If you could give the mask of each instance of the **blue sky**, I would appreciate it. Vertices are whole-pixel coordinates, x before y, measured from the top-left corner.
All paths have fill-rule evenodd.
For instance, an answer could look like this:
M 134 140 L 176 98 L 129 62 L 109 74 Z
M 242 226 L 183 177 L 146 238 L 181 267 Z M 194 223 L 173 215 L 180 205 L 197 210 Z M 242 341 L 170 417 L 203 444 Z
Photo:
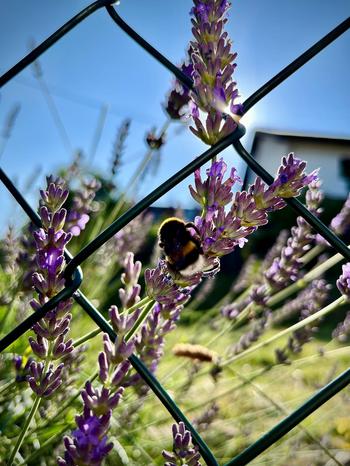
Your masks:
M 91 16 L 45 53 L 40 59 L 45 79 L 68 135 L 72 151 L 80 149 L 89 154 L 101 107 L 108 104 L 106 123 L 93 163 L 93 167 L 105 173 L 110 166 L 116 131 L 122 120 L 129 116 L 132 120 L 124 165 L 117 179 L 125 187 L 145 151 L 144 133 L 155 125 L 159 127 L 166 121 L 162 106 L 173 79 L 170 73 L 139 47 L 114 24 L 104 9 Z M 242 100 L 350 14 L 350 0 L 321 1 L 317 0 L 234 0 L 231 9 L 227 29 L 233 41 L 233 49 L 238 52 L 236 76 Z M 347 32 L 304 67 L 261 101 L 246 117 L 247 135 L 243 141 L 249 149 L 254 128 L 266 128 L 349 138 L 350 94 L 348 90 L 350 36 Z M 10 110 L 17 102 L 21 107 L 13 133 L 0 162 L 3 169 L 23 188 L 29 176 L 40 169 L 42 174 L 28 191 L 27 198 L 35 207 L 36 191 L 44 176 L 71 160 L 72 153 L 63 143 L 31 68 L 27 69 L 0 90 L 0 131 Z M 13 0 L 0 3 L 0 73 L 4 72 L 27 53 L 30 40 L 39 43 L 85 6 L 89 2 L 61 0 Z M 189 0 L 166 1 L 162 0 L 123 0 L 117 8 L 120 15 L 153 45 L 176 64 L 180 63 L 191 35 L 189 11 L 193 3 Z M 140 190 L 140 195 L 144 195 L 207 148 L 186 129 L 178 133 L 179 125 L 171 125 L 169 140 L 162 153 L 162 163 L 157 177 L 148 178 Z M 157 205 L 189 206 L 193 205 L 187 190 L 188 179 L 160 200 Z M 8 193 L 1 187 L 0 222 L 3 226 L 14 211 Z M 243 171 L 243 166 L 232 150 L 227 148 L 224 156 Z

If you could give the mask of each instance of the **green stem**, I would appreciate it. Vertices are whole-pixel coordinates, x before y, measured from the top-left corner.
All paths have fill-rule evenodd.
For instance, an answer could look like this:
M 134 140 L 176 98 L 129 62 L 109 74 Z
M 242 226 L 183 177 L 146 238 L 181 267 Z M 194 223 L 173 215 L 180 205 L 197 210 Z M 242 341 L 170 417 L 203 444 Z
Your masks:
M 132 338 L 139 329 L 147 317 L 150 311 L 153 307 L 156 301 L 152 300 L 145 307 L 138 318 L 133 327 L 126 335 L 125 339 L 128 341 Z
M 272 405 L 281 413 L 286 416 L 290 414 L 284 407 L 273 399 L 267 394 L 257 385 L 251 380 L 246 377 L 240 373 L 229 367 L 228 369 L 231 373 L 237 377 L 243 382 L 250 385 L 258 394 L 266 400 Z M 297 427 L 313 442 L 321 449 L 323 450 L 325 454 L 335 462 L 339 466 L 343 466 L 333 455 L 328 448 L 321 443 L 307 428 L 300 424 Z
M 74 421 L 70 423 L 68 423 L 58 432 L 43 443 L 38 450 L 36 450 L 31 454 L 24 460 L 24 464 L 27 464 L 37 458 L 40 458 L 44 450 L 45 450 L 53 443 L 57 440 L 61 440 L 62 434 L 75 425 Z
M 334 310 L 339 306 L 346 302 L 346 298 L 343 295 L 324 308 L 314 314 L 283 330 L 274 335 L 268 339 L 255 345 L 240 353 L 229 358 L 221 364 L 221 368 L 237 360 L 243 358 L 259 349 L 269 345 L 273 342 L 282 337 L 300 329 L 304 327 L 310 323 L 326 315 Z
M 11 381 L 7 383 L 0 387 L 0 394 L 4 394 L 2 393 L 5 392 L 12 388 L 16 386 L 17 382 L 15 381 Z
M 308 273 L 302 278 L 308 282 L 309 282 L 323 274 L 332 267 L 345 259 L 343 255 L 339 253 L 336 254 L 317 266 L 308 272 Z
M 41 397 L 37 395 L 36 396 L 36 397 L 29 414 L 24 425 L 20 434 L 17 439 L 17 441 L 9 459 L 8 466 L 11 466 L 22 444 L 29 427 L 31 422 L 35 415 L 39 406 L 41 401 Z
M 26 421 L 18 438 L 15 446 L 10 458 L 9 462 L 9 466 L 11 466 L 13 461 L 21 446 L 23 442 L 32 420 L 35 415 L 38 408 L 40 404 L 42 398 L 37 394 L 30 412 Z M 53 346 L 53 342 L 50 340 L 47 355 L 46 357 L 42 374 L 42 378 L 44 377 L 49 366 L 51 359 L 51 355 Z
M 149 149 L 146 153 L 140 164 L 139 164 L 131 178 L 128 183 L 127 187 L 121 195 L 117 203 L 106 220 L 103 225 L 110 225 L 116 218 L 118 216 L 124 205 L 127 194 L 132 190 L 139 179 L 142 175 L 146 167 L 152 158 L 155 149 Z M 168 128 L 172 120 L 166 120 L 166 121 L 160 131 L 160 137 L 164 135 Z
M 303 256 L 300 259 L 303 264 L 304 265 L 311 261 L 325 250 L 325 246 L 323 245 L 316 245 Z
M 319 277 L 342 260 L 344 260 L 344 258 L 341 254 L 337 253 L 312 269 L 308 272 L 300 279 L 296 282 L 272 296 L 268 301 L 268 305 L 270 306 L 274 305 L 283 300 L 292 294 L 301 289 L 305 288 L 306 285 L 315 279 Z M 314 250 L 310 250 L 302 259 L 303 260 L 307 255 Z M 314 249 L 318 248 L 316 246 Z
M 284 289 L 276 293 L 267 300 L 267 306 L 271 307 L 286 299 L 291 295 L 304 288 L 312 281 L 322 275 L 328 270 L 345 258 L 339 253 L 338 253 L 312 269 L 301 278 Z M 235 322 L 238 324 L 242 322 L 249 314 L 251 312 L 259 313 L 262 309 L 262 307 L 250 302 L 241 312 Z M 319 249 L 317 246 L 312 250 L 308 252 L 315 254 L 315 250 L 322 253 L 322 249 Z M 304 258 L 308 255 L 306 254 L 303 258 Z
M 81 395 L 81 391 L 82 391 L 86 384 L 85 380 L 84 382 L 79 388 L 75 394 L 64 404 L 62 406 L 55 414 L 53 418 L 48 418 L 43 424 L 39 424 L 37 428 L 41 430 L 46 428 L 54 420 L 56 421 L 65 411 L 65 410 L 69 408 L 76 399 Z M 95 372 L 88 380 L 92 383 L 98 376 L 98 372 Z M 30 431 L 29 434 L 30 434 L 34 431 Z
M 102 332 L 101 328 L 97 328 L 93 330 L 84 335 L 80 338 L 76 340 L 73 344 L 75 348 L 79 346 L 89 340 L 93 338 Z M 147 296 L 146 297 L 139 301 L 129 308 L 127 310 L 128 313 L 132 312 L 137 309 L 146 305 L 153 299 Z M 109 324 L 112 321 L 108 320 Z
M 350 346 L 345 346 L 347 347 L 343 347 L 329 350 L 325 352 L 321 355 L 319 353 L 308 356 L 305 357 L 295 361 L 293 361 L 293 364 L 298 364 L 296 365 L 307 363 L 316 359 L 323 358 L 338 358 L 345 355 L 348 356 L 350 352 Z
M 204 407 L 208 407 L 209 403 L 224 398 L 233 393 L 239 390 L 246 385 L 246 382 L 240 382 L 235 385 L 225 390 L 220 393 L 216 393 L 208 398 L 201 402 L 196 404 L 192 404 L 187 408 L 186 412 L 190 413 Z M 128 433 L 133 434 L 141 430 L 147 429 L 149 427 L 154 425 L 159 426 L 168 422 L 169 422 L 169 417 L 165 415 L 154 421 L 148 423 L 139 427 L 134 428 Z M 273 366 L 266 366 L 255 373 L 249 377 L 248 381 L 259 377 L 267 372 L 273 368 Z
M 140 306 L 140 302 L 147 307 L 143 310 L 134 326 L 126 336 L 126 341 L 128 341 L 136 332 L 142 324 L 142 323 L 148 315 L 149 311 L 154 304 L 154 300 L 148 297 L 146 297 L 133 306 L 127 309 L 127 312 L 131 312 Z M 85 385 L 85 381 L 83 386 L 79 389 L 77 393 L 67 401 L 55 415 L 55 419 L 59 417 L 80 395 L 81 391 Z M 96 333 L 96 330 L 82 337 L 73 344 L 75 348 L 86 341 L 90 338 L 92 338 L 91 334 L 93 333 L 97 334 L 101 332 L 101 330 L 97 328 L 98 332 Z M 92 383 L 98 376 L 98 372 L 95 372 L 89 379 Z M 41 428 L 45 427 L 51 420 L 39 427 Z

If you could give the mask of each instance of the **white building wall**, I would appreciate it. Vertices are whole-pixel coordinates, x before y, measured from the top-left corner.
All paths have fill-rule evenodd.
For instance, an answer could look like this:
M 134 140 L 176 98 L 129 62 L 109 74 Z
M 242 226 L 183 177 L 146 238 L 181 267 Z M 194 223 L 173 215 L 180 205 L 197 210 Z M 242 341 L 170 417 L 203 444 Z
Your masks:
M 320 178 L 322 181 L 322 187 L 326 195 L 333 198 L 345 198 L 348 194 L 348 186 L 341 172 L 341 160 L 345 158 L 350 159 L 350 140 L 349 147 L 339 144 L 322 143 L 310 137 L 310 141 L 299 140 L 285 136 L 281 137 L 273 135 L 260 135 L 258 147 L 256 148 L 255 157 L 258 162 L 270 173 L 274 175 L 279 167 L 282 156 L 286 155 L 290 152 L 294 152 L 297 157 L 307 162 L 307 171 L 309 172 L 320 167 Z M 250 184 L 256 176 L 250 174 L 249 180 Z

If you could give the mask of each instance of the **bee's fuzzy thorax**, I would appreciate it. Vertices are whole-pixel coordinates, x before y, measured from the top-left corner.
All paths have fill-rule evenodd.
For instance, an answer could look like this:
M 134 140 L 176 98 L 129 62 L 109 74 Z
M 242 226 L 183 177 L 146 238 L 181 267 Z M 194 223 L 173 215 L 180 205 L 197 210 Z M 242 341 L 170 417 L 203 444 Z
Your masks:
M 166 219 L 161 223 L 161 224 L 158 231 L 158 235 L 161 237 L 172 233 L 174 230 L 179 229 L 185 229 L 185 223 L 183 220 L 176 217 L 170 217 Z

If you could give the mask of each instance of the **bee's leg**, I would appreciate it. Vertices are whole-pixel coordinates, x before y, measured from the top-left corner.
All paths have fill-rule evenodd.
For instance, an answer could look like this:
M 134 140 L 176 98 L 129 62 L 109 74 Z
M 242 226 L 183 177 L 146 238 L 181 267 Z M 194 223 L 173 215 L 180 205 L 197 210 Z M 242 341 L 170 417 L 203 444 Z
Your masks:
M 204 277 L 213 278 L 220 270 L 220 260 L 218 259 L 216 259 L 213 264 L 213 266 L 211 269 L 203 271 L 203 275 Z
M 200 233 L 198 229 L 194 223 L 192 222 L 187 222 L 185 225 L 186 228 L 193 228 L 200 237 Z

